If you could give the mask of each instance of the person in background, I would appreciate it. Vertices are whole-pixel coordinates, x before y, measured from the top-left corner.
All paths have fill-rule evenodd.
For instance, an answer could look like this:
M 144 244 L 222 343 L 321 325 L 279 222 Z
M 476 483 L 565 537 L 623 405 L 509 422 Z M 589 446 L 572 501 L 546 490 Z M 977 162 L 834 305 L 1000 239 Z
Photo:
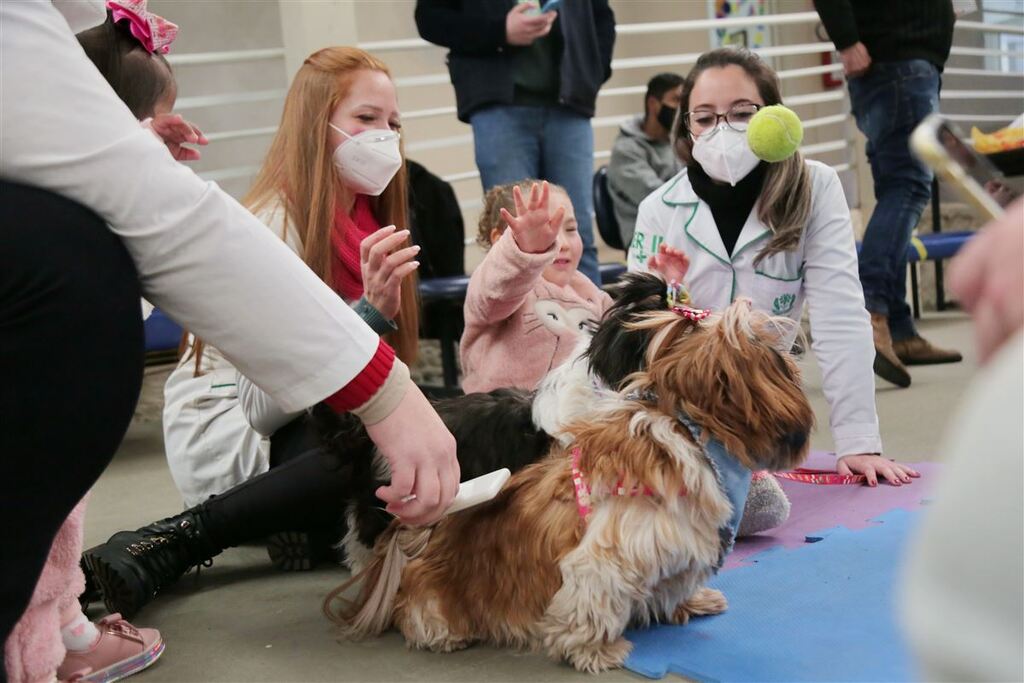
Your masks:
M 674 73 L 660 73 L 649 80 L 644 100 L 644 112 L 624 122 L 614 143 L 608 168 L 608 185 L 623 244 L 628 249 L 633 237 L 638 206 L 645 197 L 679 172 L 682 166 L 670 142 L 672 126 L 678 112 L 684 77 Z
M 456 96 L 458 119 L 472 126 L 476 161 L 485 194 L 492 187 L 529 178 L 547 180 L 565 188 L 577 213 L 579 234 L 584 247 L 579 271 L 600 287 L 600 277 L 592 224 L 593 133 L 591 125 L 598 89 L 610 77 L 615 31 L 614 15 L 607 0 L 573 0 L 559 4 L 556 11 L 539 12 L 539 0 L 417 0 L 415 18 L 419 33 L 426 41 L 449 48 L 448 66 Z
M 930 197 L 933 173 L 910 152 L 908 141 L 913 129 L 928 115 L 938 109 L 941 74 L 951 49 L 955 17 L 951 0 L 902 0 L 898 2 L 855 2 L 851 0 L 814 0 L 815 9 L 840 55 L 847 80 L 853 112 L 859 129 L 867 137 L 867 154 L 871 167 L 877 203 L 866 228 L 859 257 L 859 274 L 871 320 L 875 350 L 874 371 L 880 377 L 903 388 L 912 382 L 907 365 L 960 362 L 961 353 L 936 347 L 917 333 L 906 297 L 906 251 L 912 234 Z

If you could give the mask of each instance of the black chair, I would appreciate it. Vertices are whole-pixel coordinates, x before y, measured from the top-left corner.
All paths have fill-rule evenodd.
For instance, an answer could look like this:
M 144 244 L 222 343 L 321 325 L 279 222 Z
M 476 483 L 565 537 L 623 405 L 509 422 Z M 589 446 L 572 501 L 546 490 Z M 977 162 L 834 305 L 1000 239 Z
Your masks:
M 595 216 L 600 236 L 609 247 L 625 251 L 626 247 L 622 242 L 618 224 L 615 214 L 611 195 L 608 187 L 607 172 L 607 166 L 602 166 L 595 172 L 593 180 L 593 195 Z

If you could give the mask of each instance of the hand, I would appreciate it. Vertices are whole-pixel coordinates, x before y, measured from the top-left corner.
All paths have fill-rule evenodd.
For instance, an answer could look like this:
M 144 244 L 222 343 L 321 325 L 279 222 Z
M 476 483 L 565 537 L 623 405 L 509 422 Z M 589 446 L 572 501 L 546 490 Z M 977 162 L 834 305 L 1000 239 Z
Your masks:
M 387 511 L 399 517 L 405 525 L 427 525 L 440 518 L 450 505 L 458 490 L 460 477 L 455 440 L 425 397 L 415 385 L 410 382 L 407 392 L 395 410 L 381 422 L 366 426 L 367 432 L 389 464 L 391 472 L 391 483 L 376 490 L 376 496 L 387 504 Z M 415 495 L 415 499 L 401 503 L 411 495 Z
M 504 207 L 500 211 L 502 219 L 508 223 L 518 246 L 523 252 L 537 254 L 547 252 L 555 242 L 562 224 L 565 213 L 564 207 L 559 208 L 555 215 L 549 217 L 548 205 L 549 201 L 549 185 L 545 180 L 540 187 L 535 183 L 531 186 L 529 203 L 524 202 L 520 188 L 516 185 L 513 189 L 516 216 L 512 216 Z
M 410 234 L 409 230 L 396 231 L 395 226 L 387 226 L 364 238 L 360 245 L 361 272 L 365 297 L 386 319 L 394 319 L 400 310 L 401 300 L 401 284 L 404 277 L 417 269 L 420 262 L 412 260 L 420 251 L 420 247 L 416 245 L 393 251 L 403 244 Z
M 689 259 L 685 253 L 662 242 L 659 246 L 658 251 L 649 258 L 647 264 L 648 269 L 660 273 L 668 284 L 675 283 L 681 284 L 690 264 Z
M 867 477 L 867 485 L 874 487 L 878 484 L 878 475 L 882 475 L 892 486 L 900 486 L 904 483 L 911 484 L 911 477 L 916 478 L 921 476 L 918 472 L 907 466 L 874 454 L 846 455 L 838 459 L 836 468 L 838 473 L 843 475 L 862 474 Z
M 198 128 L 184 119 L 180 114 L 160 114 L 148 120 L 148 127 L 162 139 L 174 158 L 179 161 L 194 161 L 200 159 L 201 153 L 197 150 L 182 146 L 186 144 L 208 145 L 208 140 Z
M 542 14 L 527 14 L 537 8 L 533 5 L 528 3 L 520 3 L 511 9 L 506 16 L 506 41 L 509 45 L 520 46 L 527 46 L 532 44 L 535 40 L 548 34 L 557 15 L 557 12 L 549 12 Z
M 1017 199 L 999 219 L 991 222 L 972 238 L 953 261 L 950 268 L 950 290 L 974 319 L 977 344 L 982 363 L 987 362 L 995 351 L 1011 336 L 1024 326 L 1024 300 L 1021 295 L 1024 288 L 1024 199 Z
M 858 42 L 853 45 L 840 51 L 839 53 L 844 67 L 844 74 L 849 78 L 858 77 L 864 75 L 868 70 L 872 63 L 871 57 L 863 43 Z

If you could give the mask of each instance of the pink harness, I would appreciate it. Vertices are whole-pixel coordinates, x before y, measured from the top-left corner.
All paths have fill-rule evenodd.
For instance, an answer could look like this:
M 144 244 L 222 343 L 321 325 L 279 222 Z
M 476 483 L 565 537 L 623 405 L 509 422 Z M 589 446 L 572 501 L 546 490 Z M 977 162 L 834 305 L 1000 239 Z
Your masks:
M 578 512 L 581 519 L 585 524 L 592 514 L 591 497 L 591 490 L 585 479 L 579 465 L 581 456 L 581 451 L 579 447 L 574 447 L 571 451 L 571 469 Z M 635 485 L 627 490 L 624 485 L 624 481 L 620 479 L 612 490 L 611 495 L 627 497 L 644 496 L 651 496 L 655 495 L 654 491 L 646 486 Z M 686 495 L 684 490 L 680 495 Z

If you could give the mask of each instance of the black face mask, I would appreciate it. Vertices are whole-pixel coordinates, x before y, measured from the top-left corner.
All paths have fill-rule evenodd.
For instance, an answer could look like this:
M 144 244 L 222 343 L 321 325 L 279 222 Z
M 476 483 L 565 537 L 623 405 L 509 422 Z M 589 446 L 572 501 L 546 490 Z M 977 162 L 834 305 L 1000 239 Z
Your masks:
M 667 131 L 671 131 L 678 109 L 679 108 L 670 107 L 662 103 L 657 115 L 657 119 L 660 125 Z

